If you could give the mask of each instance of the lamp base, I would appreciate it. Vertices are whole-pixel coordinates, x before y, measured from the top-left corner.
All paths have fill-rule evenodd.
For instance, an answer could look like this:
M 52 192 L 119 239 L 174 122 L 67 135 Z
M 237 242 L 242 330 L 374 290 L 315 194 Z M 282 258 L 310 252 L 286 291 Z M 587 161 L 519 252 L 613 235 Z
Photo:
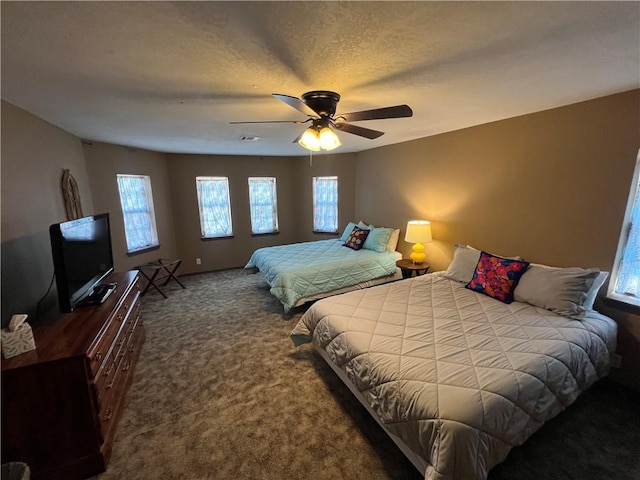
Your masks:
M 422 243 L 415 243 L 412 248 L 412 253 L 410 254 L 410 258 L 414 264 L 421 264 L 425 261 L 426 256 L 424 252 L 424 247 Z

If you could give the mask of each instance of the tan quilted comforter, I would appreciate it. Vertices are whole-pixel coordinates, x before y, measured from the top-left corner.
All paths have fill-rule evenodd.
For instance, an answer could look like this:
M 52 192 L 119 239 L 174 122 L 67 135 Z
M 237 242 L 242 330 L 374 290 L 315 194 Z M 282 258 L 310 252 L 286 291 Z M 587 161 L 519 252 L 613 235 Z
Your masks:
M 296 345 L 311 341 L 326 352 L 329 358 L 344 371 L 385 426 L 427 463 L 425 478 L 432 480 L 458 479 L 465 480 L 484 479 L 491 468 L 504 460 L 511 448 L 521 444 L 545 422 L 570 405 L 583 390 L 608 373 L 611 353 L 615 350 L 616 323 L 594 311 L 582 320 L 573 320 L 524 303 L 505 304 L 484 295 L 465 289 L 463 285 L 433 274 L 320 300 L 307 311 L 290 334 Z

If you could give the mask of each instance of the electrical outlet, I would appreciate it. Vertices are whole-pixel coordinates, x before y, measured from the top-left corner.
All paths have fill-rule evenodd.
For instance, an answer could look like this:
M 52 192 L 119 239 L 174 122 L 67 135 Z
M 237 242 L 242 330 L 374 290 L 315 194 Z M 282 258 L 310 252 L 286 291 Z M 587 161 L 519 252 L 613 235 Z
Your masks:
M 201 264 L 201 258 L 197 257 L 199 258 L 196 258 L 196 264 L 199 265 Z

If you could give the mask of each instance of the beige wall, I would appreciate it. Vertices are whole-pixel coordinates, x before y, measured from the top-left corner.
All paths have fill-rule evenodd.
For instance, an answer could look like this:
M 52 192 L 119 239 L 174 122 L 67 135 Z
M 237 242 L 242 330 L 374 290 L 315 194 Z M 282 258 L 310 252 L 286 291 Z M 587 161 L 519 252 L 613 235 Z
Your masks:
M 603 314 L 615 319 L 618 325 L 618 334 L 617 351 L 622 357 L 622 368 L 612 370 L 612 378 L 640 392 L 640 309 L 634 308 L 620 308 L 620 304 L 609 300 L 605 300 L 597 305 L 597 309 Z
M 297 203 L 298 203 L 297 221 L 300 228 L 298 241 L 309 241 L 335 238 L 341 234 L 348 222 L 361 220 L 355 218 L 355 206 L 356 198 L 355 183 L 356 167 L 355 154 L 314 155 L 310 164 L 309 157 L 301 157 L 296 160 L 296 182 L 298 189 Z M 339 198 L 338 217 L 338 233 L 333 235 L 313 233 L 313 193 L 312 189 L 313 177 L 320 176 L 338 176 L 338 194 Z
M 312 233 L 311 177 L 321 175 L 339 175 L 340 217 L 348 218 L 352 216 L 355 196 L 353 191 L 355 166 L 353 161 L 344 163 L 342 156 L 314 157 L 313 166 L 309 167 L 308 158 L 290 157 L 254 157 L 187 155 L 168 155 L 173 203 L 174 224 L 177 234 L 177 249 L 184 262 L 180 272 L 191 273 L 245 266 L 255 248 L 310 240 L 317 236 Z M 201 240 L 201 236 L 195 180 L 196 176 L 223 176 L 229 178 L 229 182 L 233 223 L 233 238 Z M 276 177 L 277 190 L 279 234 L 252 236 L 251 230 L 247 178 L 254 176 Z M 202 263 L 197 265 L 195 259 L 200 258 Z M 345 188 L 340 189 L 343 181 Z
M 407 221 L 413 218 L 432 220 L 434 241 L 426 246 L 427 259 L 436 271 L 446 269 L 452 257 L 453 243 L 467 244 L 503 255 L 520 255 L 530 261 L 560 266 L 596 267 L 610 272 L 613 264 L 632 177 L 640 144 L 640 90 L 629 92 L 409 142 L 359 153 L 357 157 L 357 182 L 356 215 L 376 224 L 402 227 L 402 239 Z M 615 373 L 640 389 L 640 316 L 611 307 L 606 312 L 620 324 L 620 346 L 625 368 Z M 401 240 L 399 247 L 406 256 L 410 251 L 410 245 Z
M 170 181 L 167 170 L 166 154 L 145 150 L 94 142 L 84 144 L 83 148 L 92 191 L 94 205 L 97 213 L 109 212 L 110 216 L 115 271 L 126 271 L 146 262 L 160 258 L 177 258 L 175 233 L 172 209 L 172 199 Z M 160 248 L 128 255 L 124 227 L 124 223 L 117 183 L 117 174 L 134 174 L 150 176 L 157 230 Z
M 293 195 L 291 187 L 293 180 L 290 164 L 295 160 L 291 158 L 272 158 L 202 155 L 181 155 L 173 154 L 167 156 L 173 196 L 173 210 L 177 234 L 177 246 L 180 257 L 184 261 L 180 270 L 184 273 L 200 272 L 244 266 L 254 248 L 294 241 L 295 235 L 293 228 Z M 195 180 L 199 176 L 220 176 L 229 178 L 233 234 L 232 238 L 202 240 Z M 280 234 L 272 236 L 252 237 L 248 201 L 248 176 L 276 176 Z M 196 266 L 196 258 L 200 258 L 202 263 Z
M 80 140 L 73 135 L 21 109 L 2 100 L 1 107 L 1 133 L 2 137 L 1 156 L 1 183 L 2 215 L 1 221 L 2 289 L 2 320 L 3 326 L 15 313 L 27 313 L 34 317 L 37 303 L 46 292 L 53 275 L 53 266 L 48 228 L 52 224 L 67 220 L 61 190 L 62 169 L 68 168 L 78 183 L 84 215 L 94 214 L 90 187 Z M 55 286 L 41 305 L 41 313 L 57 307 Z
M 356 215 L 365 217 L 374 223 L 395 224 L 405 230 L 407 221 L 413 217 L 432 221 L 434 242 L 426 246 L 426 252 L 435 270 L 445 269 L 451 259 L 453 243 L 465 243 L 502 254 L 518 254 L 532 261 L 562 266 L 570 265 L 593 266 L 608 270 L 612 267 L 631 180 L 640 143 L 639 90 L 600 99 L 364 152 L 358 153 Z M 403 252 L 409 252 L 410 246 L 401 241 Z
M 427 245 L 427 256 L 436 271 L 447 268 L 455 241 L 502 254 L 519 254 L 531 261 L 563 266 L 592 266 L 611 271 L 633 171 L 640 144 L 640 89 L 569 106 L 360 153 L 315 156 L 311 167 L 308 158 L 246 157 L 163 154 L 102 144 L 83 147 L 77 137 L 2 101 L 2 320 L 14 313 L 34 311 L 38 299 L 45 293 L 53 271 L 47 227 L 65 218 L 59 186 L 62 168 L 70 168 L 79 184 L 86 215 L 108 211 L 112 214 L 114 251 L 118 270 L 161 256 L 183 258 L 182 274 L 242 266 L 257 247 L 326 238 L 312 233 L 311 177 L 338 174 L 340 199 L 340 231 L 350 219 L 405 229 L 408 219 L 421 218 L 432 220 L 434 241 Z M 127 257 L 115 173 L 150 174 L 162 248 L 139 256 Z M 194 178 L 199 175 L 221 175 L 230 177 L 234 226 L 234 239 L 201 241 Z M 247 185 L 247 176 L 276 176 L 278 183 L 280 235 L 251 237 Z M 640 316 L 600 302 L 601 310 L 617 320 L 620 328 L 619 344 L 624 368 L 614 372 L 614 377 L 640 390 Z M 399 248 L 406 256 L 411 246 L 401 241 Z M 195 257 L 202 258 L 202 266 L 195 266 Z M 52 294 L 45 303 L 51 306 Z

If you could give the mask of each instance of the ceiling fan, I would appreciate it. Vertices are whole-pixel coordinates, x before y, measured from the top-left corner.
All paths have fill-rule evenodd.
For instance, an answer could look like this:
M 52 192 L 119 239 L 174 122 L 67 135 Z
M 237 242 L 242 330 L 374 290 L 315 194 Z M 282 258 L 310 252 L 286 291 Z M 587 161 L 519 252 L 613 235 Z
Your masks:
M 334 129 L 370 139 L 376 139 L 385 133 L 383 132 L 358 126 L 347 122 L 408 117 L 413 115 L 412 109 L 407 105 L 399 105 L 336 115 L 336 108 L 340 98 L 339 94 L 331 91 L 317 90 L 305 93 L 299 98 L 282 94 L 271 94 L 277 99 L 308 116 L 307 120 L 281 121 L 243 121 L 229 122 L 233 124 L 275 123 L 285 123 L 304 124 L 311 122 L 310 126 L 293 141 L 312 151 L 331 150 L 341 145 Z

